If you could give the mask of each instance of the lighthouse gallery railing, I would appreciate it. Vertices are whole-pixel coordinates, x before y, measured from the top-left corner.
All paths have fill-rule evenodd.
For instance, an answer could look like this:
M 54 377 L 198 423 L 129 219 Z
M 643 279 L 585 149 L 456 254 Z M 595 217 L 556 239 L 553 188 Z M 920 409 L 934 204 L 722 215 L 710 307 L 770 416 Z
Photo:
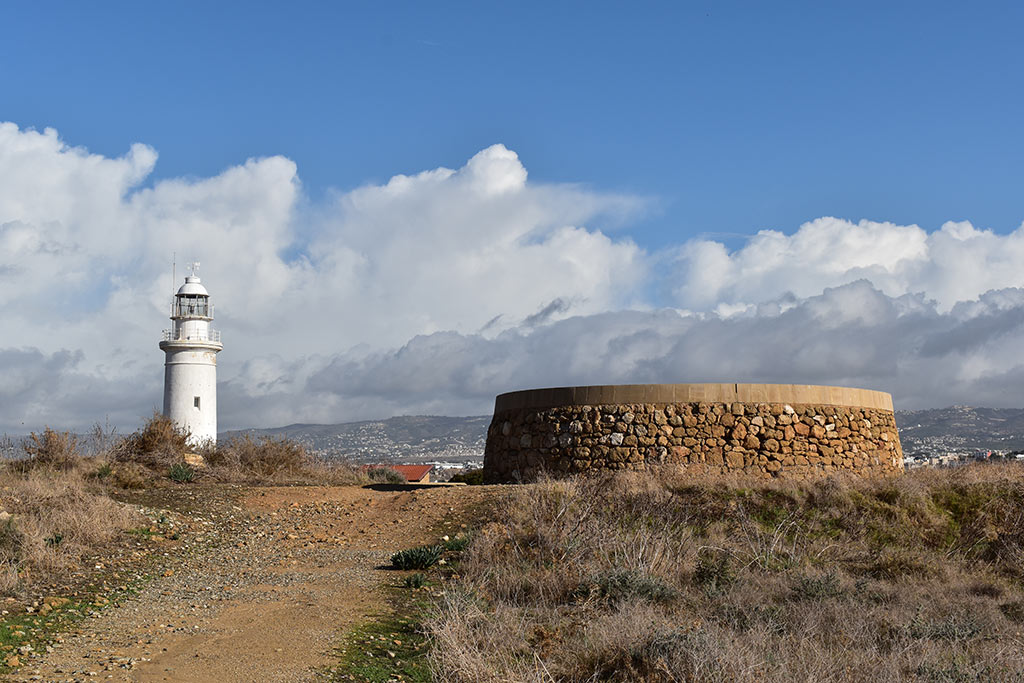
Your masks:
M 201 334 L 193 332 L 189 333 L 185 331 L 163 330 L 162 337 L 162 341 L 207 341 L 221 343 L 221 334 L 219 330 L 211 330 L 206 334 Z

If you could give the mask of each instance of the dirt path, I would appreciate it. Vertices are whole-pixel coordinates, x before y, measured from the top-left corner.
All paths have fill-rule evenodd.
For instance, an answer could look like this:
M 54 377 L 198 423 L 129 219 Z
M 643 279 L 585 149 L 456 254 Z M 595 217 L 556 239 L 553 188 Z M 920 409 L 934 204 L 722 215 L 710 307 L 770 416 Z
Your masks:
M 383 607 L 380 588 L 395 575 L 384 568 L 392 552 L 436 540 L 436 529 L 457 530 L 467 511 L 493 493 L 492 487 L 462 487 L 383 491 L 352 487 L 278 487 L 236 490 L 230 500 L 213 506 L 196 499 L 192 508 L 175 512 L 180 526 L 200 549 L 169 561 L 172 568 L 133 597 L 86 620 L 49 653 L 10 676 L 9 680 L 174 682 L 295 681 L 317 680 L 316 670 L 331 663 L 331 650 L 347 630 Z

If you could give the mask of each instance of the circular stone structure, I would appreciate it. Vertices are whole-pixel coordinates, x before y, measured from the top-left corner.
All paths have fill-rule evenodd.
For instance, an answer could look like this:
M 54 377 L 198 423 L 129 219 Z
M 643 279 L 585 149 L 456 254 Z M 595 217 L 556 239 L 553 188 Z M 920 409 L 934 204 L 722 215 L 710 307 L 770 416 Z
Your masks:
M 903 472 L 903 455 L 894 418 L 892 396 L 884 392 L 832 386 L 764 384 L 666 384 L 565 387 L 510 392 L 497 396 L 493 418 L 487 434 L 483 475 L 488 483 L 528 482 L 545 472 L 552 475 L 609 470 L 643 470 L 653 465 L 675 465 L 697 474 L 739 474 L 800 479 L 836 472 L 854 472 L 869 475 L 888 475 Z

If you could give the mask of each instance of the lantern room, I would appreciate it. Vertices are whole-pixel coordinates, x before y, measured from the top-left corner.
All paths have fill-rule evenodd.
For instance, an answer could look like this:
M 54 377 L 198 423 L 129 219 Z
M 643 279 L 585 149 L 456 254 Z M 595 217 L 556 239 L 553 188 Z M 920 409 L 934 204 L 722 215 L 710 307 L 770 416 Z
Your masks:
M 213 318 L 213 307 L 209 300 L 209 295 L 206 289 L 201 283 L 199 276 L 192 275 L 185 277 L 185 282 L 178 290 L 172 302 L 171 319 L 194 318 L 209 320 Z

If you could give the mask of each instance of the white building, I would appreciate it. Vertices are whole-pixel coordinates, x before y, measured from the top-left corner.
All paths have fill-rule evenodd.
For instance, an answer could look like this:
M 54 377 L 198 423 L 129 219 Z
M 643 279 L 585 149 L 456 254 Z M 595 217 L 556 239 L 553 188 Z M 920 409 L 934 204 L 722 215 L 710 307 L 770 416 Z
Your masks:
M 194 273 L 198 264 L 193 265 L 193 275 L 187 276 L 172 301 L 170 317 L 174 327 L 163 332 L 163 339 L 158 346 L 166 355 L 165 364 L 163 414 L 171 418 L 178 427 L 190 431 L 192 443 L 216 442 L 217 429 L 216 378 L 216 355 L 222 348 L 219 332 L 212 329 L 213 309 L 208 292 Z

